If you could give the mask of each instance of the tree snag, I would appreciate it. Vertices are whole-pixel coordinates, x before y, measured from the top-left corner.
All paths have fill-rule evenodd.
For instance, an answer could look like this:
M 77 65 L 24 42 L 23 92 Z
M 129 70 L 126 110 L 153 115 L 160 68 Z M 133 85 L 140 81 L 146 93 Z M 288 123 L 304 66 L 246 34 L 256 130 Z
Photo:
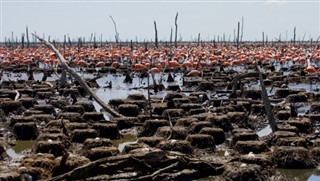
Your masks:
M 177 49 L 177 37 L 178 25 L 177 24 L 178 12 L 176 13 L 175 22 L 175 46 Z

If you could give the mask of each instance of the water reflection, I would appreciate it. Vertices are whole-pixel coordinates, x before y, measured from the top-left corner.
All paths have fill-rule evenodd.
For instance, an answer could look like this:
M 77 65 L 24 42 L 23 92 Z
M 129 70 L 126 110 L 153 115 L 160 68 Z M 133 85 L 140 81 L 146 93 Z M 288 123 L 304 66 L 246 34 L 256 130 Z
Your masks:
M 10 148 L 6 151 L 8 155 L 12 158 L 23 158 L 25 156 L 26 152 L 31 150 L 35 143 L 35 141 L 33 140 L 25 140 L 23 141 L 19 140 L 21 141 L 16 141 L 15 146 L 14 146 Z
M 125 145 L 132 144 L 137 142 L 137 137 L 134 135 L 130 134 L 126 134 L 122 136 L 124 137 L 123 138 L 115 140 L 111 140 L 112 143 L 114 147 L 118 147 L 119 151 L 122 152 L 125 146 Z
M 316 169 L 278 169 L 278 170 L 283 176 L 284 177 L 281 179 L 279 180 L 284 181 L 319 181 L 320 179 L 320 171 Z

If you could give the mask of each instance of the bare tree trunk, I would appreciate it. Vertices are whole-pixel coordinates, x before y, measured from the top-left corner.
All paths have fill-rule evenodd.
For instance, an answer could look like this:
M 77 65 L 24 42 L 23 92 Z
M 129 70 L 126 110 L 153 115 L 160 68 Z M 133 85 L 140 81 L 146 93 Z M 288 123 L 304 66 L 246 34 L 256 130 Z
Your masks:
M 79 82 L 79 83 L 88 93 L 99 105 L 113 116 L 118 117 L 124 117 L 124 116 L 117 112 L 112 108 L 103 102 L 90 88 L 84 80 L 75 72 L 65 63 L 66 61 L 59 51 L 51 44 L 46 41 L 43 39 L 35 35 L 33 35 L 47 46 L 54 51 L 57 56 L 62 68 L 66 70 L 75 80 Z
M 242 42 L 243 34 L 244 21 L 244 17 L 242 16 L 241 30 L 240 42 Z
M 240 35 L 239 37 L 240 27 L 240 22 L 238 22 L 238 26 L 237 35 L 237 49 L 239 49 L 239 41 Z
M 170 40 L 170 52 L 172 48 L 172 41 L 173 29 L 171 27 Z
M 150 75 L 148 73 L 147 78 L 147 83 L 148 89 L 147 87 L 148 97 L 148 105 L 149 109 L 150 119 L 152 119 L 152 112 L 151 105 L 150 90 L 150 83 L 149 79 Z M 156 86 L 155 84 L 154 86 Z
M 28 49 L 30 45 L 28 31 L 28 26 L 26 26 L 26 35 L 27 43 L 27 47 Z
M 178 12 L 176 13 L 175 22 L 175 46 L 177 49 L 177 37 L 178 27 L 177 22 L 178 16 Z
M 102 41 L 103 43 L 102 37 L 103 35 L 101 33 L 100 38 L 100 45 L 102 48 Z
M 64 35 L 63 49 L 63 54 L 65 57 L 65 53 L 66 43 L 66 35 Z
M 110 17 L 114 25 L 116 35 L 115 33 L 115 38 L 117 45 L 119 41 L 119 34 L 117 30 L 116 22 L 114 20 L 110 14 Z
M 92 32 L 90 38 L 89 42 L 92 43 L 93 35 L 93 34 Z
M 260 67 L 258 65 L 256 68 L 257 72 L 258 70 L 259 75 L 259 79 L 261 88 L 262 98 L 265 109 L 270 126 L 273 132 L 277 131 L 278 130 L 278 126 L 277 128 L 275 117 L 273 112 L 271 106 L 267 92 L 266 87 L 265 87 L 262 75 L 260 71 Z
M 21 42 L 22 49 L 24 49 L 24 35 L 25 37 L 24 33 L 22 33 Z
M 70 37 L 68 35 L 68 41 L 70 48 L 72 45 L 72 43 Z
M 265 35 L 266 39 L 265 43 L 268 44 L 268 37 L 269 36 Z
M 198 35 L 198 41 L 197 46 L 200 46 L 200 32 Z
M 306 34 L 306 32 L 305 32 L 302 39 L 302 43 L 304 41 Z
M 93 39 L 94 41 L 93 47 L 96 48 L 97 48 L 96 41 L 96 36 L 95 34 Z
M 265 35 L 264 37 L 264 32 L 262 32 L 262 46 L 264 46 L 264 39 Z
M 278 39 L 280 43 L 281 41 L 281 32 L 279 35 L 279 39 Z
M 296 27 L 294 27 L 294 32 L 293 41 L 294 45 L 296 41 Z
M 158 48 L 158 33 L 156 23 L 156 21 L 154 21 L 155 35 L 155 47 Z
M 12 31 L 11 34 L 11 41 L 14 42 L 14 36 Z

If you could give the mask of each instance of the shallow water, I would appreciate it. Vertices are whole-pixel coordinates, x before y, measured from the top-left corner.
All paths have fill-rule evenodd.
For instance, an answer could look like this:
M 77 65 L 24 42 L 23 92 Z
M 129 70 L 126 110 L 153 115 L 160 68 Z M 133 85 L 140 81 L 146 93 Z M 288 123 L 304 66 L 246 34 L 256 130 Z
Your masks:
M 26 140 L 24 141 L 16 141 L 14 146 L 10 148 L 6 151 L 8 155 L 12 158 L 16 159 L 17 158 L 22 158 L 27 154 L 25 153 L 30 152 L 35 143 L 35 140 Z
M 126 145 L 131 144 L 137 143 L 137 137 L 134 135 L 130 134 L 126 134 L 121 138 L 122 139 L 112 140 L 111 141 L 114 147 L 118 147 L 118 148 L 121 153 Z
M 267 125 L 267 126 L 263 128 L 256 133 L 259 137 L 263 137 L 268 135 L 272 133 L 272 129 L 271 129 L 270 125 Z
M 283 181 L 319 181 L 320 179 L 320 171 L 316 169 L 277 169 L 283 176 L 284 177 L 279 180 Z

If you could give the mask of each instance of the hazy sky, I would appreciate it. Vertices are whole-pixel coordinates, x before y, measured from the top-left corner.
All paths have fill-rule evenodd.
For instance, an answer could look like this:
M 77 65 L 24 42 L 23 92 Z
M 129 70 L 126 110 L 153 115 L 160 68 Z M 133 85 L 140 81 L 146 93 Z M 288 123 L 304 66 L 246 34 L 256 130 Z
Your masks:
M 170 36 L 170 29 L 175 28 L 174 23 L 174 19 L 177 12 L 179 13 L 178 20 L 178 36 L 185 40 L 195 39 L 201 32 L 201 38 L 205 40 L 211 40 L 225 34 L 225 38 L 233 40 L 234 34 L 234 30 L 237 29 L 237 23 L 244 16 L 244 29 L 243 40 L 262 40 L 262 31 L 267 35 L 269 40 L 279 37 L 281 32 L 281 40 L 290 40 L 293 36 L 293 30 L 296 25 L 297 39 L 302 39 L 304 35 L 306 40 L 312 38 L 315 40 L 320 36 L 320 0 L 304 1 L 282 0 L 265 0 L 253 1 L 249 0 L 245 1 L 233 0 L 205 0 L 195 1 L 187 0 L 182 1 L 178 0 L 153 0 L 149 1 L 127 0 L 114 1 L 108 0 L 96 0 L 92 1 L 76 0 L 0 0 L 1 21 L 0 34 L 0 41 L 4 41 L 4 37 L 11 37 L 11 33 L 20 38 L 21 34 L 25 32 L 26 24 L 29 28 L 29 32 L 37 32 L 37 34 L 46 38 L 50 35 L 51 39 L 62 40 L 65 33 L 74 38 L 81 36 L 89 40 L 91 33 L 95 33 L 99 42 L 102 33 L 103 40 L 114 41 L 115 30 L 112 22 L 109 16 L 111 15 L 116 22 L 119 34 L 121 40 L 154 40 L 154 27 L 153 22 L 156 21 L 158 29 L 158 36 L 160 40 L 169 40 Z

